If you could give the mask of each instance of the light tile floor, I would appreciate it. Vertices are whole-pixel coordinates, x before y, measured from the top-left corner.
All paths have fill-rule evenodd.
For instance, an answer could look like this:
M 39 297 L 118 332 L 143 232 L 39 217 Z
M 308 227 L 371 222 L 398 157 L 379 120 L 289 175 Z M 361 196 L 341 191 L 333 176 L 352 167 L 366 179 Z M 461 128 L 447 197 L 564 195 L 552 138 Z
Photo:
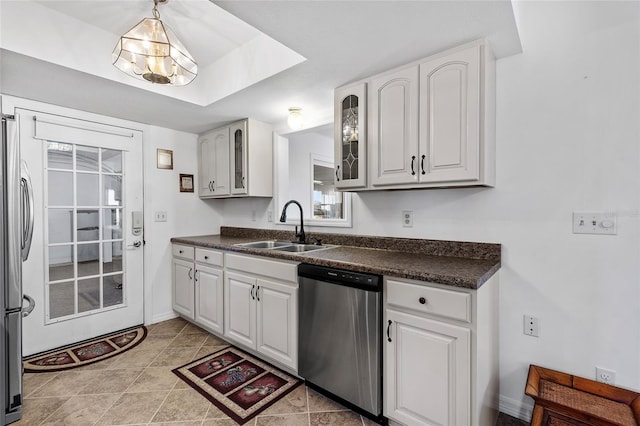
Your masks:
M 140 345 L 118 356 L 90 365 L 66 371 L 49 373 L 27 373 L 24 377 L 24 402 L 23 419 L 15 425 L 141 425 L 206 426 L 232 426 L 237 424 L 170 371 L 188 362 L 223 348 L 228 343 L 179 318 L 149 326 L 148 336 Z M 275 425 L 282 426 L 308 426 L 313 425 L 368 426 L 376 424 L 301 384 L 300 386 L 245 425 L 252 426 Z

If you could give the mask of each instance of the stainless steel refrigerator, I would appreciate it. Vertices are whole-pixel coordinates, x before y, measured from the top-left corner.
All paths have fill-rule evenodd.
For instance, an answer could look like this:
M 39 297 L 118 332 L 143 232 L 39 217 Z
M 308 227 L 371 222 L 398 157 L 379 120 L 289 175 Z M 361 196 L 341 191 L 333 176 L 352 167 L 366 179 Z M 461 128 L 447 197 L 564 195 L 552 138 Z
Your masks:
M 2 222 L 0 229 L 0 274 L 2 281 L 0 296 L 0 329 L 4 330 L 0 343 L 0 395 L 3 405 L 0 415 L 0 426 L 20 420 L 22 412 L 22 337 L 21 333 L 22 317 L 28 315 L 34 308 L 33 300 L 22 293 L 22 263 L 28 256 L 33 228 L 33 208 L 31 184 L 28 174 L 20 161 L 20 150 L 16 122 L 13 116 L 2 114 L 2 148 L 0 152 L 1 195 L 0 202 L 0 215 Z M 23 309 L 23 299 L 29 301 L 29 307 Z

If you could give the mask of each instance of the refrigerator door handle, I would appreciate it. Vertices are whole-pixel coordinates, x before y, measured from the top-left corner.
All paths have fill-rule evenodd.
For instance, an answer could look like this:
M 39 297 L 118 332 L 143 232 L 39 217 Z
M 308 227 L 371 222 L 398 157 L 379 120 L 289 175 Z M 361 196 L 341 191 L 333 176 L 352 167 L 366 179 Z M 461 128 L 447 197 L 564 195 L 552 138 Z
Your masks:
M 36 304 L 34 299 L 30 296 L 26 294 L 24 294 L 22 298 L 28 302 L 28 306 L 22 310 L 22 317 L 26 317 L 31 314 L 34 309 Z
M 33 188 L 26 163 L 23 160 L 21 171 L 22 207 L 23 205 L 22 216 L 23 229 L 22 244 L 22 260 L 26 261 L 28 257 L 30 250 L 33 235 L 34 219 L 34 211 Z

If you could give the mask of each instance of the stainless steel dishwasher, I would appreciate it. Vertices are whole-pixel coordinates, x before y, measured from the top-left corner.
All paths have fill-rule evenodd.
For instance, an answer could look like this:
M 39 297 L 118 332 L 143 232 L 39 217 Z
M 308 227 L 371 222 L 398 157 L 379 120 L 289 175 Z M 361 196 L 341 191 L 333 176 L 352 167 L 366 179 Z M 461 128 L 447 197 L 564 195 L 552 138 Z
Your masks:
M 298 266 L 299 284 L 299 375 L 304 378 L 311 387 L 335 397 L 347 406 L 376 419 L 382 418 L 382 356 L 381 352 L 382 312 L 382 280 L 380 276 L 304 264 Z

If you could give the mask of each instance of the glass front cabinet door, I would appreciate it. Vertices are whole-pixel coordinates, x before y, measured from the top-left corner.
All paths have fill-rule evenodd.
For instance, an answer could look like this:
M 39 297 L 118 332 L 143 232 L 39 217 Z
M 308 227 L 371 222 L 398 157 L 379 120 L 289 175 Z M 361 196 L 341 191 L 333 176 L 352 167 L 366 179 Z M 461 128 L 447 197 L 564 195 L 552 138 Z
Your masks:
M 231 194 L 247 194 L 247 120 L 230 125 L 231 178 Z
M 365 187 L 366 181 L 366 82 L 338 88 L 334 92 L 334 108 L 335 178 L 335 188 L 352 188 Z

